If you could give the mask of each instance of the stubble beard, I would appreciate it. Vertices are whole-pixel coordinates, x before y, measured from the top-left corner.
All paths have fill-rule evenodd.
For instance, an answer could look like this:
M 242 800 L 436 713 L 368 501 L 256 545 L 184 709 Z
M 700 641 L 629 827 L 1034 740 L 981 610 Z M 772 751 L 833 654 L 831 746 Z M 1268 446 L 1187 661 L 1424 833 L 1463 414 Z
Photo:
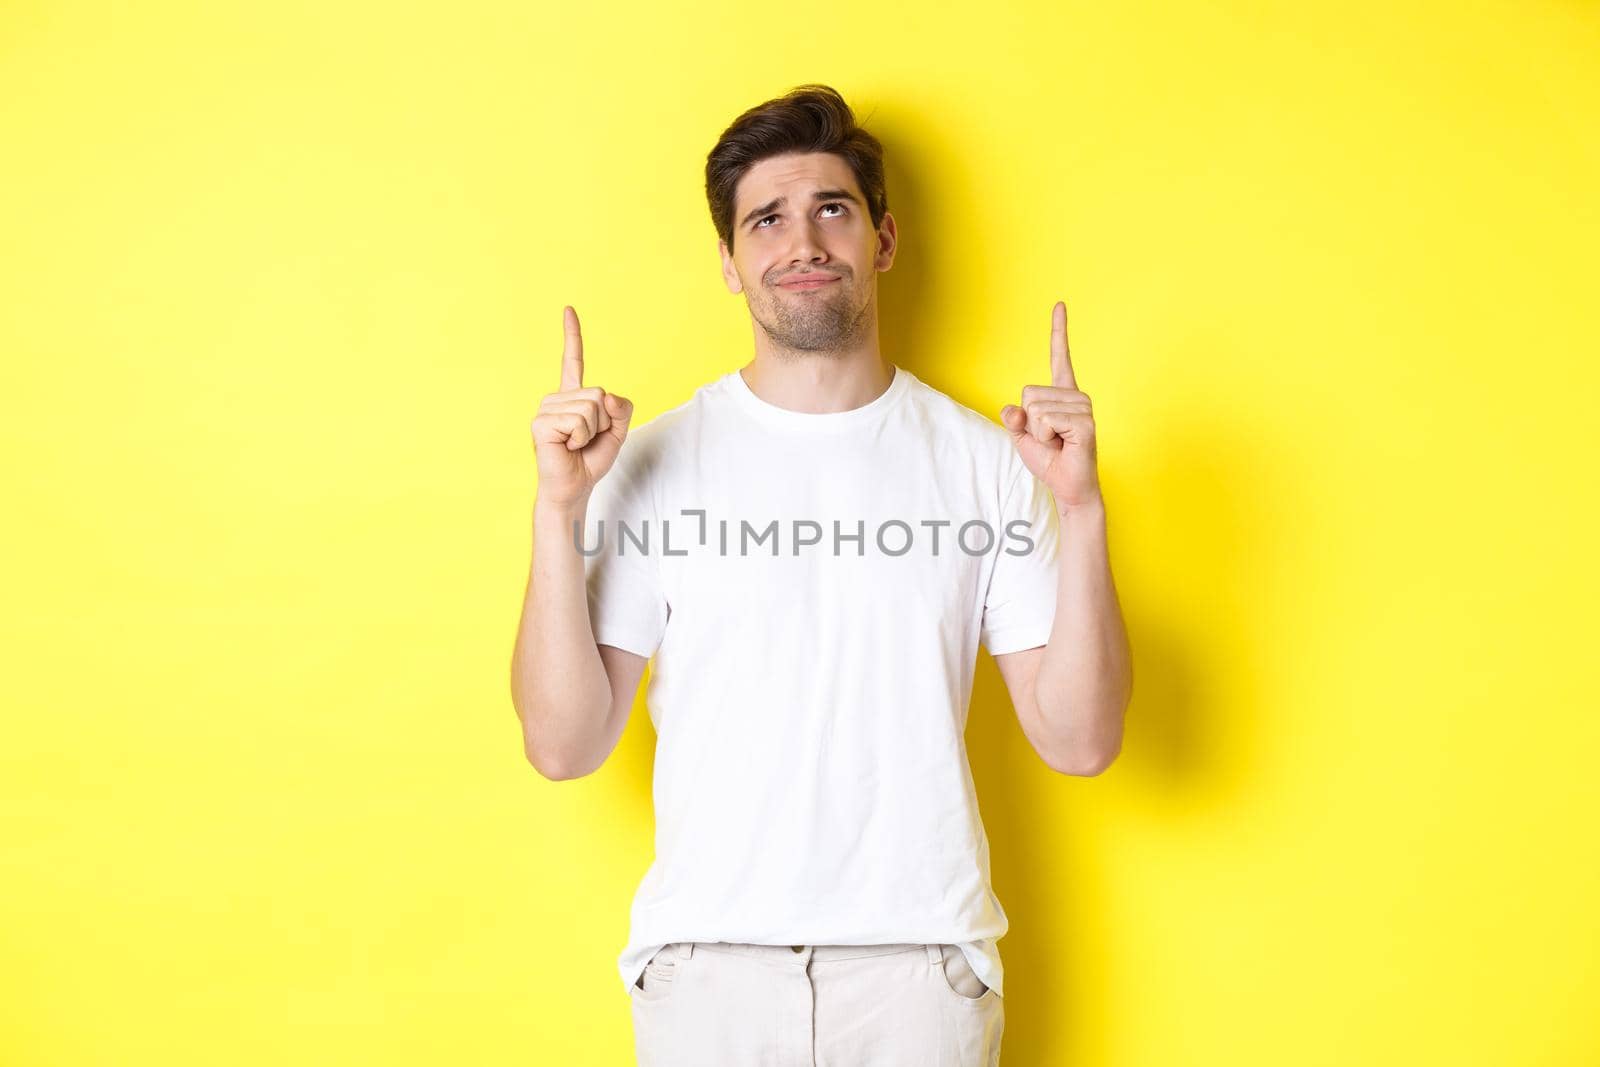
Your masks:
M 820 354 L 842 353 L 851 349 L 865 330 L 869 304 L 853 307 L 847 278 L 842 278 L 836 291 L 825 296 L 818 294 L 786 294 L 773 285 L 770 300 L 764 300 L 765 308 L 758 309 L 747 294 L 747 301 L 752 317 L 780 350 Z

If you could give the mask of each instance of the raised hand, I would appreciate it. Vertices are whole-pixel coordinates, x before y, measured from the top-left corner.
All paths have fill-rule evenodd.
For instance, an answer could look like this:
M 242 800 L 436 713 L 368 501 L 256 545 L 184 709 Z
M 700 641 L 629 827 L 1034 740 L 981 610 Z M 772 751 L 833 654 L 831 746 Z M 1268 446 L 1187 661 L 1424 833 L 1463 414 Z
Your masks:
M 595 386 L 583 387 L 583 352 L 580 325 L 575 310 L 564 306 L 564 347 L 559 390 L 544 396 L 531 427 L 536 452 L 539 498 L 551 504 L 567 505 L 586 500 L 596 484 L 612 466 L 627 435 L 633 405 L 628 399 Z
M 1050 489 L 1060 511 L 1101 501 L 1096 461 L 1096 434 L 1089 395 L 1078 390 L 1070 360 L 1065 305 L 1059 301 L 1053 307 L 1050 351 L 1051 385 L 1024 385 L 1021 395 L 1021 406 L 1007 405 L 1000 411 L 1002 423 L 1010 433 L 1026 467 Z

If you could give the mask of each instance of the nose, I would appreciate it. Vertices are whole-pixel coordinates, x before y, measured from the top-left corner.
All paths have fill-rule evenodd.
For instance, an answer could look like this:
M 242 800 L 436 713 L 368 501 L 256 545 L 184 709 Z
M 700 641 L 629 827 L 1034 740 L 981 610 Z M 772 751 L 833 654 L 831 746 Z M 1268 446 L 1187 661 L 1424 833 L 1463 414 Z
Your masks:
M 826 263 L 829 258 L 813 222 L 809 220 L 793 229 L 796 235 L 791 257 L 791 264 L 812 263 Z

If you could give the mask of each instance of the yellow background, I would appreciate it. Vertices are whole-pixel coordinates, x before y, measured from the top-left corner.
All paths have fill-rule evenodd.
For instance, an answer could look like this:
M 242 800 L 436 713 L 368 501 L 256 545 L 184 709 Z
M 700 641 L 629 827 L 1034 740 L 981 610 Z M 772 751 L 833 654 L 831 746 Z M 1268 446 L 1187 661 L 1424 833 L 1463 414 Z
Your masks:
M 630 900 L 651 856 L 651 729 L 640 707 L 606 767 L 580 781 L 544 781 L 524 760 L 506 672 L 528 564 L 534 467 L 527 423 L 558 381 L 563 303 L 583 316 L 589 383 L 633 397 L 641 422 L 750 358 L 747 310 L 722 284 L 702 188 L 704 153 L 738 111 L 805 81 L 835 84 L 885 143 L 902 250 L 882 285 L 885 354 L 990 417 L 1047 373 L 1050 305 L 1065 298 L 1078 382 L 1095 400 L 1114 569 L 1135 648 L 1135 696 L 1122 757 L 1098 779 L 1053 775 L 1027 746 L 985 654 L 968 739 L 1007 914 L 1007 1065 L 1585 1065 L 1600 1062 L 1600 890 L 1595 559 L 1600 13 L 1593 3 L 900 5 L 680 9 L 646 5 L 21 3 L 0 8 L 0 434 L 4 442 L 5 738 L 0 754 L 0 1061 L 9 1067 L 109 1064 L 630 1064 L 630 1009 L 617 970 Z

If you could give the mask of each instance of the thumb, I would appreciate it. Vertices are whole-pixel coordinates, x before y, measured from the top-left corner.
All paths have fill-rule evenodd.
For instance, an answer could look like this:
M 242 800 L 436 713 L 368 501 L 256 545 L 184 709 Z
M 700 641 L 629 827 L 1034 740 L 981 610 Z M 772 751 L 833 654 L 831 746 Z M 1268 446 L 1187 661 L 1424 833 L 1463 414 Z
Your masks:
M 1012 438 L 1014 446 L 1028 469 L 1036 474 L 1048 466 L 1052 458 L 1052 450 L 1037 440 L 1033 434 L 1027 431 L 1027 414 L 1020 406 L 1007 404 L 1001 411 L 1002 421 Z
M 633 402 L 619 394 L 607 392 L 604 397 L 604 403 L 611 422 L 609 430 L 620 442 L 625 439 L 633 408 Z

